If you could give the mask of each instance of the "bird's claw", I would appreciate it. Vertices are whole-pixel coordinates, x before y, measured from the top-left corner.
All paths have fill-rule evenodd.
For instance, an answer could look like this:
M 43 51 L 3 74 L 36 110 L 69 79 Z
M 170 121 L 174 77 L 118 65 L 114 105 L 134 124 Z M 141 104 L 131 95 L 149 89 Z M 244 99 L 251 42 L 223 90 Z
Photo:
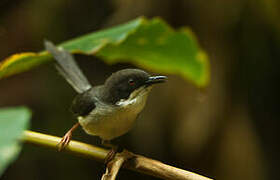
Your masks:
M 106 156 L 104 161 L 105 165 L 106 165 L 115 158 L 115 157 L 117 153 L 121 153 L 125 151 L 123 147 L 119 146 L 110 145 L 113 147 L 111 149 Z
M 112 148 L 108 153 L 105 158 L 104 163 L 107 167 L 107 165 L 108 163 L 114 159 L 117 152 L 117 149 L 116 148 Z
M 72 133 L 66 133 L 61 140 L 57 145 L 59 151 L 60 151 L 66 148 L 68 145 L 72 137 Z

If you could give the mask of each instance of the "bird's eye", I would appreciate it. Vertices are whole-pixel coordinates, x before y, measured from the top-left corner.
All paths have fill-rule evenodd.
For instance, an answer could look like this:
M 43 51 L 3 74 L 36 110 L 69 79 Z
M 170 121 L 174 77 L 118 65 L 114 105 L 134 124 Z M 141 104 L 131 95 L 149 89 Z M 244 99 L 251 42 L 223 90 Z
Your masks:
M 133 79 L 129 79 L 128 84 L 129 82 L 129 86 L 130 84 L 131 86 L 135 84 L 135 83 Z

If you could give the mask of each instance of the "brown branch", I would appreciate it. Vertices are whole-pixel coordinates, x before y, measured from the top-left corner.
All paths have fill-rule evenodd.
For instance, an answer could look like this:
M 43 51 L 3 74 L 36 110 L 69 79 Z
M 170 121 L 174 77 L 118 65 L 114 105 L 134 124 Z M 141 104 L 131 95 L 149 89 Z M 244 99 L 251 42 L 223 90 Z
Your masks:
M 117 163 L 111 167 L 108 171 L 109 175 L 116 177 L 118 170 L 122 165 L 126 168 L 142 173 L 154 176 L 160 178 L 164 179 L 177 180 L 212 180 L 208 178 L 182 169 L 181 169 L 168 165 L 162 163 L 158 161 L 154 160 L 138 155 L 133 154 L 133 157 L 126 161 L 121 154 L 117 154 L 116 158 Z M 65 151 L 70 153 L 99 161 L 103 163 L 109 151 L 105 149 L 91 145 L 72 140 L 66 148 Z M 27 143 L 48 147 L 53 149 L 57 148 L 57 144 L 60 142 L 61 138 L 53 136 L 35 132 L 29 131 L 25 131 L 22 140 Z
M 131 153 L 125 150 L 123 152 L 116 154 L 116 156 L 108 163 L 106 167 L 106 171 L 103 175 L 101 180 L 115 180 L 120 168 L 121 168 L 124 163 L 135 156 Z
M 125 158 L 123 157 L 115 157 L 114 159 L 107 164 L 106 171 L 103 175 L 101 179 L 102 180 L 115 180 L 120 168 L 121 168 L 124 162 L 125 162 Z

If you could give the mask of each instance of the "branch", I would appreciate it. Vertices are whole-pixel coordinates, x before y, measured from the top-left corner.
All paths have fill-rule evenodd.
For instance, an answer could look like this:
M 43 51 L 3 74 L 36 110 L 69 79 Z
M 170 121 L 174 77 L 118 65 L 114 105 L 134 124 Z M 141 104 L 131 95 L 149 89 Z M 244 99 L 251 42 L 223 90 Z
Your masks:
M 181 180 L 212 180 L 208 178 L 182 169 L 181 169 L 168 165 L 162 163 L 158 161 L 154 160 L 138 155 L 133 154 L 133 158 L 132 158 L 127 161 L 123 162 L 122 163 L 123 159 L 120 160 L 124 167 L 138 172 L 154 176 L 160 178 L 164 179 Z M 99 147 L 87 144 L 72 140 L 66 148 L 65 151 L 75 155 L 81 156 L 101 162 L 103 162 L 109 150 L 104 149 Z M 49 148 L 56 149 L 59 142 L 60 142 L 61 138 L 31 131 L 25 131 L 22 140 L 24 142 L 31 144 L 48 147 Z
M 116 154 L 116 155 L 107 165 L 105 175 L 104 173 L 101 180 L 115 180 L 119 170 L 125 162 L 135 156 L 131 153 L 125 150 L 123 152 Z

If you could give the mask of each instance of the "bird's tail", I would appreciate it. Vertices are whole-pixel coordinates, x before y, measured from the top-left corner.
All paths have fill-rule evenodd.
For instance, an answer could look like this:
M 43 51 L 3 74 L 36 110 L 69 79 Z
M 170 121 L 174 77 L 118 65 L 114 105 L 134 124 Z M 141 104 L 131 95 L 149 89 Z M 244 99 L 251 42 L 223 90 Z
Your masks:
M 62 48 L 57 48 L 53 43 L 49 41 L 45 41 L 45 47 L 48 52 L 53 56 L 56 61 L 56 67 L 59 72 L 78 93 L 82 93 L 90 89 L 92 87 L 91 86 L 87 79 L 82 72 L 75 61 L 73 56 L 67 51 Z

